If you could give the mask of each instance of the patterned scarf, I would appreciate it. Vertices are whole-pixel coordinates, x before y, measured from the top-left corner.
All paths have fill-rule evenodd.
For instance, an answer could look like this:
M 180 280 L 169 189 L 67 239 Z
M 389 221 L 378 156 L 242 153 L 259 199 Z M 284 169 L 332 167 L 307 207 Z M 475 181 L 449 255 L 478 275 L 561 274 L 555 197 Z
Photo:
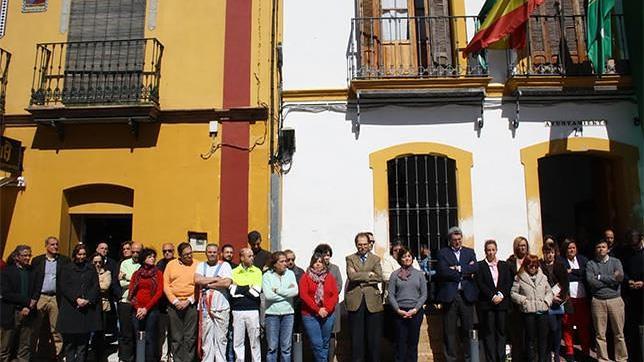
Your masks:
M 315 272 L 310 266 L 307 270 L 307 274 L 311 279 L 317 285 L 315 294 L 314 299 L 318 306 L 323 306 L 324 287 L 324 283 L 329 270 L 326 268 L 320 272 Z
M 156 277 L 158 269 L 155 265 L 149 265 L 144 263 L 134 274 L 131 282 L 134 286 L 133 287 L 133 293 L 128 295 L 129 299 L 133 302 L 135 301 L 135 296 L 137 293 L 140 283 L 141 279 L 151 279 L 152 288 L 150 292 L 151 296 L 155 294 L 158 283 L 158 281 Z
M 399 273 L 398 271 L 398 276 L 401 280 L 406 281 L 407 281 L 411 274 L 411 270 L 412 266 L 411 265 L 409 266 L 401 266 Z

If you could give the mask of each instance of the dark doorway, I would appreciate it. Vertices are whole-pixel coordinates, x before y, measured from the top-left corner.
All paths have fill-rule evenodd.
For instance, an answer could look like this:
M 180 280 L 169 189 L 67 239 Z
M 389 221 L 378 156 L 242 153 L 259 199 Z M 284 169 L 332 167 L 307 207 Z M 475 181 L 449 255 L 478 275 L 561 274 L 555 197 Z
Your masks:
M 88 215 L 72 215 L 72 223 L 77 229 L 80 240 L 88 246 L 93 253 L 99 242 L 106 242 L 109 247 L 109 256 L 117 261 L 120 258 L 119 254 L 120 244 L 124 241 L 131 240 L 132 234 L 132 215 L 121 215 L 92 214 Z
M 549 234 L 559 239 L 566 237 L 573 237 L 588 246 L 601 237 L 603 230 L 609 227 L 613 228 L 619 225 L 618 221 L 615 168 L 615 162 L 609 159 L 591 155 L 583 155 L 568 154 L 547 157 L 539 160 L 539 180 L 543 236 Z

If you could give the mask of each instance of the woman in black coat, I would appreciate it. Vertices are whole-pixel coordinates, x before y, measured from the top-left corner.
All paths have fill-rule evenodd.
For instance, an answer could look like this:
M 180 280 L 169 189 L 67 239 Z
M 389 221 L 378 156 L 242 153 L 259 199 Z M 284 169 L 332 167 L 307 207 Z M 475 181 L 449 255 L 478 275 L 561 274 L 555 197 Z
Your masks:
M 554 356 L 554 361 L 559 361 L 560 357 L 560 348 L 562 336 L 562 319 L 565 312 L 571 313 L 569 299 L 569 282 L 567 270 L 561 261 L 555 257 L 558 249 L 552 237 L 546 236 L 544 244 L 542 248 L 543 258 L 541 261 L 541 269 L 546 276 L 549 284 L 552 289 L 554 296 L 553 302 L 548 312 L 549 344 L 549 350 Z
M 65 265 L 61 272 L 61 283 L 62 295 L 57 328 L 63 336 L 65 357 L 67 362 L 85 362 L 87 357 L 87 351 L 91 332 L 102 330 L 101 313 L 101 302 L 98 276 L 95 268 L 87 261 L 88 253 L 84 244 L 78 244 L 72 252 L 72 263 Z
M 476 280 L 479 291 L 479 301 L 478 306 L 482 328 L 482 336 L 486 357 L 486 361 L 493 362 L 500 362 L 505 361 L 506 353 L 505 349 L 506 339 L 505 331 L 506 325 L 506 317 L 510 304 L 510 294 L 513 281 L 512 274 L 510 267 L 505 261 L 498 260 L 496 256 L 497 248 L 497 243 L 493 240 L 487 240 L 484 247 L 486 256 L 484 260 L 479 261 L 479 271 L 476 275 Z

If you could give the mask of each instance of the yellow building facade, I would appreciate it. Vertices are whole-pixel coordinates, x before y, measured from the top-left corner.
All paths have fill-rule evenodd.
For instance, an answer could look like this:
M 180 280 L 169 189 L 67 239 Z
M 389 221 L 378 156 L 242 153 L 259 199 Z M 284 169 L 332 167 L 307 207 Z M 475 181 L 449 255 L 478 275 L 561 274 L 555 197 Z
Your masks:
M 2 171 L 0 194 L 0 241 L 3 258 L 18 244 L 30 244 L 39 255 L 45 238 L 50 235 L 60 238 L 64 254 L 77 242 L 109 241 L 113 254 L 121 240 L 136 240 L 159 250 L 162 243 L 188 241 L 188 231 L 197 239 L 243 246 L 249 230 L 260 230 L 268 246 L 270 168 L 273 140 L 275 45 L 278 36 L 272 2 L 244 0 L 210 2 L 150 1 L 115 1 L 73 0 L 45 2 L 41 8 L 26 9 L 20 1 L 8 2 L 4 35 L 0 40 L 0 47 L 12 55 L 7 77 L 6 100 L 1 136 L 22 142 L 22 172 Z

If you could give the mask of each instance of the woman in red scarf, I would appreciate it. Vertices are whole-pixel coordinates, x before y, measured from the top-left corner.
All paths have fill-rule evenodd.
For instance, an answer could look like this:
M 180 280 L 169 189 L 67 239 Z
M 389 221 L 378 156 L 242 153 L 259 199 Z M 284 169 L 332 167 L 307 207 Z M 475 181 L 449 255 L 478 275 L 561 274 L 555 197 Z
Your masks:
M 299 291 L 302 304 L 301 308 L 303 325 L 311 343 L 315 362 L 326 362 L 328 358 L 329 341 L 334 324 L 335 317 L 333 313 L 338 302 L 338 290 L 335 279 L 329 272 L 324 261 L 324 255 L 315 252 L 311 259 L 310 265 L 306 272 L 301 278 L 299 284 Z
M 133 274 L 129 288 L 129 297 L 133 310 L 132 319 L 136 337 L 140 331 L 144 331 L 146 340 L 145 357 L 146 361 L 159 361 L 157 342 L 158 320 L 158 309 L 157 304 L 163 292 L 163 277 L 162 273 L 156 266 L 156 251 L 149 248 L 144 248 L 139 256 L 143 266 Z

